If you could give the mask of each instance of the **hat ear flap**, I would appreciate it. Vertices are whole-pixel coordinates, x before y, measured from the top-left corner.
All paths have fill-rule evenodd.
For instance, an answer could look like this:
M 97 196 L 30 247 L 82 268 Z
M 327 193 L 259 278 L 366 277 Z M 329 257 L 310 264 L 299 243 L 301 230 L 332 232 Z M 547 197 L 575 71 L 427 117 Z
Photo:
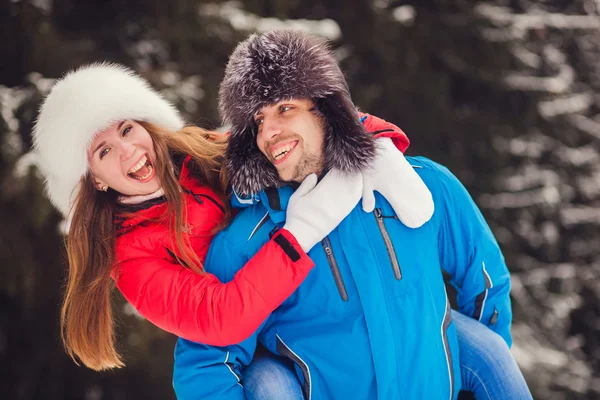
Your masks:
M 375 156 L 375 142 L 373 136 L 366 131 L 353 104 L 346 93 L 337 92 L 326 97 L 315 100 L 317 108 L 325 120 L 325 133 L 324 150 L 326 158 L 326 169 L 336 168 L 347 172 L 353 172 L 361 170 L 367 167 Z
M 233 188 L 239 195 L 248 196 L 255 194 L 267 187 L 277 187 L 281 184 L 277 170 L 260 150 L 256 142 L 256 134 L 253 127 L 251 126 L 239 132 L 232 131 L 230 137 L 226 155 L 227 159 L 227 170 L 230 181 Z

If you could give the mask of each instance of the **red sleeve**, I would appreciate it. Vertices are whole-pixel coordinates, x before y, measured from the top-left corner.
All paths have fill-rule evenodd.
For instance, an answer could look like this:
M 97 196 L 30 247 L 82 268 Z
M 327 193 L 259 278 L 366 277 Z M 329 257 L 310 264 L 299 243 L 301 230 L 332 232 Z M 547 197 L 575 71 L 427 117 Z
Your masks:
M 410 144 L 410 141 L 405 133 L 397 126 L 382 119 L 372 115 L 359 112 L 359 115 L 367 131 L 374 134 L 375 138 L 386 137 L 390 137 L 399 150 L 404 153 Z
M 124 296 L 138 311 L 141 315 L 160 328 L 186 339 L 210 345 L 223 346 L 239 343 L 249 337 L 271 313 L 276 308 L 296 290 L 314 266 L 313 262 L 301 248 L 292 234 L 282 228 L 246 264 L 229 283 L 223 284 L 212 274 L 201 275 L 149 252 L 135 248 L 124 249 L 121 253 L 123 261 L 118 264 L 117 286 Z

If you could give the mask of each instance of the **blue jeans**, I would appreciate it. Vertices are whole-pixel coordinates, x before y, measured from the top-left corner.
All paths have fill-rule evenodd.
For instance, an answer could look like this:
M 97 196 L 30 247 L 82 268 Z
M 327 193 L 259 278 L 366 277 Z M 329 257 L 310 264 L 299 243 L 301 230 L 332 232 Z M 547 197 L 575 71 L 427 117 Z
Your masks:
M 456 311 L 451 311 L 457 333 L 459 348 L 459 355 L 463 390 L 472 392 L 477 400 L 486 400 L 505 399 L 510 400 L 533 399 L 524 378 L 509 350 L 505 341 L 497 334 L 481 323 Z
M 507 345 L 501 337 L 476 320 L 453 311 L 452 314 L 457 332 L 460 356 L 460 361 L 463 390 L 472 392 L 477 400 L 528 400 L 532 398 L 526 383 Z M 303 396 L 300 386 L 292 367 L 287 360 L 271 355 L 263 355 L 255 359 L 243 372 L 243 381 L 247 400 L 274 400 L 279 399 L 302 400 Z
M 277 400 L 281 399 L 298 400 L 304 400 L 300 384 L 289 361 L 269 353 L 268 355 L 261 355 L 255 358 L 250 365 L 243 370 L 243 382 L 246 400 Z

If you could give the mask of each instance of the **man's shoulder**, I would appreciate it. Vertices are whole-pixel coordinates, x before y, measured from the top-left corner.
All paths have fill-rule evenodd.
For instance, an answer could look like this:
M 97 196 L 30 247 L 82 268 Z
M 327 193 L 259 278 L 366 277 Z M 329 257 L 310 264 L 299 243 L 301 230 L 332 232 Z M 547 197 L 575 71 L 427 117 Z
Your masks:
M 406 159 L 409 163 L 427 184 L 430 181 L 435 181 L 453 179 L 457 179 L 448 168 L 426 157 L 420 156 L 407 156 Z
M 431 175 L 442 175 L 451 174 L 448 168 L 426 157 L 422 156 L 406 156 L 406 159 L 409 163 L 415 170 L 418 174 Z
M 453 198 L 457 196 L 462 199 L 467 192 L 463 185 L 455 175 L 445 166 L 425 157 L 419 156 L 405 158 L 425 183 L 431 192 L 435 202 L 448 201 L 449 197 Z

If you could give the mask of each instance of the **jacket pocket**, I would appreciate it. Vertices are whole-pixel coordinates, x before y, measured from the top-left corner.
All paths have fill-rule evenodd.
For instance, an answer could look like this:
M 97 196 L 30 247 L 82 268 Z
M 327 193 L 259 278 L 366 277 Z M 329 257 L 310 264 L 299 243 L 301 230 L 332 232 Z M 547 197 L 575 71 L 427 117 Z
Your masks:
M 402 280 L 402 273 L 392 241 L 385 225 L 384 218 L 396 218 L 395 216 L 391 217 L 383 216 L 382 210 L 379 208 L 374 209 L 374 214 L 376 218 L 378 227 L 385 243 L 385 244 L 392 267 L 394 275 L 397 280 Z
M 325 239 L 321 242 L 327 258 L 336 286 L 341 297 L 343 301 L 348 301 L 348 296 L 346 288 L 342 278 L 340 270 L 334 255 L 329 237 L 325 237 Z
M 489 325 L 495 325 L 497 322 L 499 312 L 498 312 L 497 308 L 494 308 L 494 310 L 493 314 L 490 319 Z
M 312 391 L 311 382 L 310 370 L 307 364 L 285 343 L 277 333 L 276 335 L 276 349 L 278 354 L 282 356 L 286 357 L 292 361 L 302 372 L 304 380 L 302 387 L 303 394 L 305 400 L 311 400 Z
M 483 312 L 488 295 L 489 289 L 493 288 L 493 283 L 489 275 L 486 270 L 484 261 L 482 263 L 482 272 L 484 279 L 485 283 L 485 287 L 483 291 L 476 297 L 474 310 L 473 317 L 475 319 L 482 322 L 481 320 Z

